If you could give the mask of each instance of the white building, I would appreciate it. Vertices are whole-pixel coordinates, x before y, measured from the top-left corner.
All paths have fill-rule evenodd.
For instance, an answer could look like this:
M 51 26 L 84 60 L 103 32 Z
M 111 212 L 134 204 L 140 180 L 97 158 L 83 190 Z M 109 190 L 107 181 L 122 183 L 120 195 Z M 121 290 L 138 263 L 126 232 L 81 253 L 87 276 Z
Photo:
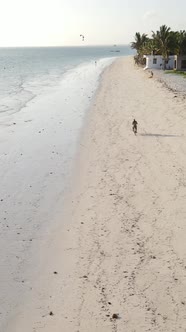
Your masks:
M 174 70 L 185 71 L 186 71 L 186 55 L 179 56 L 175 55 L 174 58 Z
M 164 69 L 164 60 L 162 56 L 160 55 L 144 55 L 144 57 L 146 60 L 146 64 L 144 70 L 149 69 Z M 165 69 L 170 70 L 174 68 L 174 66 L 175 56 L 169 56 L 169 60 L 166 62 L 166 66 Z

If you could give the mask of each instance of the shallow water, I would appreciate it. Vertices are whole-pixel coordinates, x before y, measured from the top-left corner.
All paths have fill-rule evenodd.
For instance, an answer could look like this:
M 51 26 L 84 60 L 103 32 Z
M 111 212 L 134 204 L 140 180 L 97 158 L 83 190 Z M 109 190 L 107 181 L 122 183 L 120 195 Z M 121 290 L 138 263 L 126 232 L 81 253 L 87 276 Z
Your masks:
M 6 332 L 6 325 L 23 299 L 29 295 L 30 287 L 23 287 L 22 281 L 27 280 L 24 284 L 31 285 L 39 270 L 40 252 L 52 228 L 57 224 L 62 224 L 63 200 L 70 180 L 70 176 L 80 131 L 86 111 L 89 107 L 91 99 L 98 87 L 100 74 L 115 58 L 110 56 L 109 48 L 74 48 L 59 48 L 55 49 L 0 49 L 0 66 L 1 70 L 0 83 L 0 174 L 1 181 L 0 194 L 0 299 L 0 329 Z M 130 53 L 124 46 L 123 53 Z
M 102 58 L 107 58 L 115 56 L 121 56 L 131 54 L 131 49 L 127 46 L 121 46 L 119 47 L 120 52 L 116 52 L 118 48 L 111 46 L 105 47 L 98 46 L 100 47 L 76 47 L 28 48 L 0 48 L 0 114 L 17 112 L 36 96 L 49 88 L 59 84 L 65 73 L 70 70 L 83 63 L 89 63 L 97 61 Z

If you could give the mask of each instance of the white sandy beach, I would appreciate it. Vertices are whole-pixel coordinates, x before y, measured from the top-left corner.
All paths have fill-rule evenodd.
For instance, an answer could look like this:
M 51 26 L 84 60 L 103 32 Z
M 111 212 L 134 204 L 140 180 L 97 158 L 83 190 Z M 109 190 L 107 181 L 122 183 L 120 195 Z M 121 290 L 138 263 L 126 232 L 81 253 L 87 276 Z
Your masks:
M 175 94 L 167 89 L 154 78 L 149 80 L 147 73 L 135 67 L 131 58 L 121 58 L 105 70 L 99 89 L 86 122 L 78 154 L 72 190 L 66 201 L 66 213 L 46 237 L 37 253 L 40 261 L 40 269 L 34 278 L 25 280 L 23 287 L 28 287 L 27 296 L 17 308 L 2 332 L 114 332 L 146 332 L 186 332 L 186 243 L 185 239 L 186 229 L 186 143 L 185 139 L 186 101 L 181 95 L 174 99 Z M 134 136 L 130 126 L 134 116 L 139 124 L 138 135 Z M 112 319 L 113 313 L 118 314 L 118 319 Z

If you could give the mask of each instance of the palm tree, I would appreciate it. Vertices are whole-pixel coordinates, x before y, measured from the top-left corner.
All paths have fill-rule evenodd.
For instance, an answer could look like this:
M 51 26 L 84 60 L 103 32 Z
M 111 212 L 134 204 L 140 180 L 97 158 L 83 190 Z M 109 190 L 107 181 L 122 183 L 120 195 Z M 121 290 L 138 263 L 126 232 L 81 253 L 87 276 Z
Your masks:
M 134 49 L 136 49 L 138 53 L 139 53 L 141 49 L 144 45 L 147 40 L 148 39 L 146 34 L 143 33 L 142 35 L 138 32 L 136 32 L 135 37 L 135 41 L 131 43 L 131 47 Z
M 163 57 L 164 61 L 164 70 L 166 67 L 166 63 L 168 60 L 171 47 L 172 41 L 172 37 L 171 28 L 166 26 L 167 25 L 162 25 L 160 28 L 160 30 L 155 32 L 152 32 L 152 36 L 156 45 L 156 46 L 160 51 Z
M 137 56 L 135 58 L 137 63 L 142 63 L 143 61 L 143 48 L 145 44 L 148 40 L 147 35 L 143 33 L 142 35 L 138 32 L 136 32 L 135 37 L 135 41 L 131 43 L 131 48 L 136 49 L 137 53 Z
M 175 36 L 175 53 L 178 55 L 182 55 L 186 54 L 186 31 L 184 30 L 177 32 L 179 31 L 174 32 Z
M 182 55 L 186 54 L 186 30 L 176 31 L 171 31 L 171 28 L 166 26 L 167 25 L 162 25 L 158 31 L 154 32 L 152 30 L 152 38 L 148 38 L 146 33 L 140 34 L 138 31 L 135 35 L 135 40 L 131 44 L 131 48 L 136 49 L 137 53 L 134 59 L 137 64 L 143 65 L 144 63 L 143 55 L 147 54 L 147 55 L 151 54 L 156 55 L 162 55 L 164 62 L 164 69 L 166 69 L 166 63 L 168 63 L 169 55 Z
M 149 55 L 153 55 L 151 54 L 155 55 L 159 54 L 159 51 L 156 46 L 154 39 L 150 38 L 148 38 L 148 39 L 145 43 L 142 49 L 143 54 Z

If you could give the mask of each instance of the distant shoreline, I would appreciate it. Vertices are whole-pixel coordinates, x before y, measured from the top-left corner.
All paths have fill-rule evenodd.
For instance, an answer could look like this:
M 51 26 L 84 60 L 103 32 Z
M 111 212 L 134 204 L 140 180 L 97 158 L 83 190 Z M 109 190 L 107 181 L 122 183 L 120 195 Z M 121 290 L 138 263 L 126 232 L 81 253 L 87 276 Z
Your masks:
M 112 44 L 103 44 L 87 45 L 89 44 L 82 45 L 78 44 L 80 45 L 62 45 L 50 46 L 44 45 L 46 46 L 0 46 L 0 49 L 4 49 L 5 48 L 9 49 L 14 48 L 69 48 L 88 47 L 92 48 L 97 47 L 113 47 L 116 45 Z M 125 46 L 129 48 L 130 50 L 130 44 L 118 44 L 115 46 L 120 47 Z M 135 53 L 132 51 L 131 49 L 131 53 Z

